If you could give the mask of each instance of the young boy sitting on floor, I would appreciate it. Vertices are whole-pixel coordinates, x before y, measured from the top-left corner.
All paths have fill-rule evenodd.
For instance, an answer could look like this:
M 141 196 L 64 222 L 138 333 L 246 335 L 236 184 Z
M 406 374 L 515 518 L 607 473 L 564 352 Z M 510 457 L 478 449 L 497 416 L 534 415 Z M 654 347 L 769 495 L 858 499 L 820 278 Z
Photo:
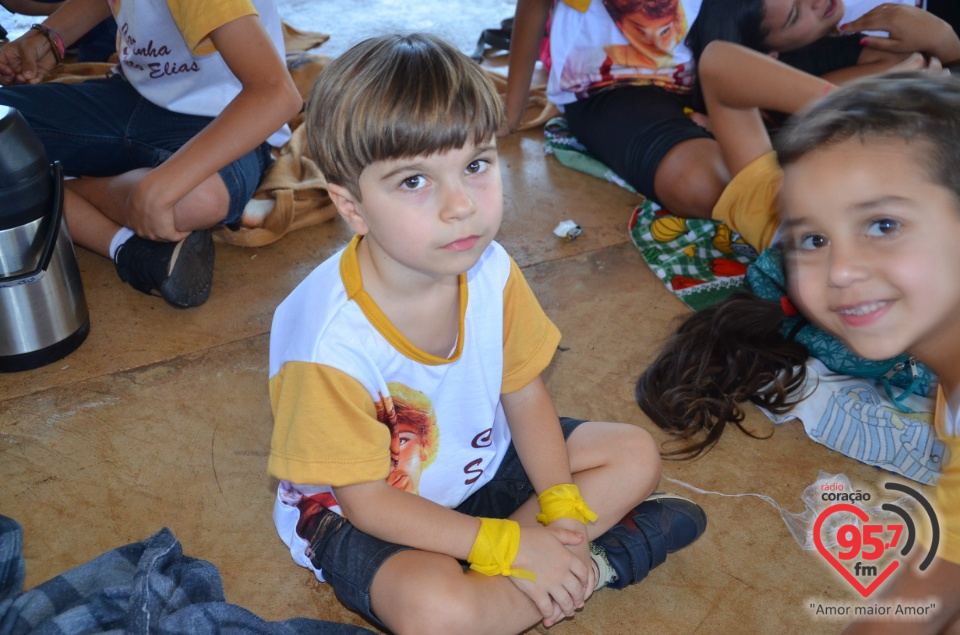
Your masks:
M 495 136 L 504 119 L 496 89 L 474 62 L 445 42 L 427 35 L 377 37 L 358 44 L 327 67 L 314 85 L 307 112 L 308 139 L 340 214 L 357 236 L 309 275 L 276 310 L 270 342 L 270 392 L 275 424 L 268 470 L 281 481 L 273 519 L 296 561 L 331 583 L 341 601 L 377 625 L 398 633 L 518 633 L 542 620 L 548 626 L 574 614 L 596 588 L 636 583 L 670 553 L 693 542 L 707 526 L 703 510 L 685 498 L 651 493 L 661 477 L 656 443 L 641 427 L 625 424 L 559 419 L 540 375 L 551 359 L 561 336 L 536 301 L 517 265 L 494 240 L 502 217 L 502 187 Z

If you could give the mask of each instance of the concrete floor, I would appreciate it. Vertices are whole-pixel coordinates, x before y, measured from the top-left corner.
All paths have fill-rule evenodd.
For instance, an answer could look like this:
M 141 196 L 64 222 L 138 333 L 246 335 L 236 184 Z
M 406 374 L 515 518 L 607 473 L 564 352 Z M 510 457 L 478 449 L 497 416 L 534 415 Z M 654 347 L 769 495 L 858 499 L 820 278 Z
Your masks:
M 310 270 L 349 240 L 348 231 L 338 220 L 289 234 L 277 244 L 252 250 L 218 244 L 214 292 L 206 306 L 180 312 L 119 282 L 112 264 L 81 250 L 78 256 L 92 321 L 90 338 L 65 360 L 29 372 L 0 375 L 0 511 L 23 524 L 28 589 L 113 547 L 143 539 L 165 525 L 171 528 L 189 555 L 211 561 L 222 572 L 227 599 L 271 621 L 301 616 L 361 624 L 361 620 L 341 607 L 331 590 L 292 562 L 270 519 L 276 484 L 265 472 L 272 423 L 267 393 L 268 336 L 273 309 Z M 512 253 L 565 338 L 545 378 L 562 415 L 629 422 L 663 435 L 641 414 L 632 397 L 634 380 L 685 307 L 649 272 L 625 229 L 636 197 L 616 187 L 564 167 L 543 154 L 542 131 L 531 131 L 501 140 L 506 216 L 498 239 Z M 843 624 L 812 615 L 811 603 L 852 603 L 861 599 L 816 552 L 801 551 L 774 508 L 756 499 L 695 494 L 666 481 L 661 488 L 686 494 L 703 505 L 709 517 L 708 531 L 695 545 L 671 557 L 644 582 L 622 591 L 600 591 L 577 618 L 550 629 L 554 634 L 683 633 L 833 633 Z M 876 491 L 884 474 L 812 443 L 798 424 L 786 424 L 762 442 L 731 431 L 711 453 L 696 462 L 665 462 L 664 474 L 708 490 L 762 493 L 794 511 L 802 510 L 800 496 L 821 470 L 846 474 L 863 490 Z M 570 243 L 554 237 L 551 229 L 568 217 L 583 225 L 583 236 Z M 772 426 L 758 411 L 751 411 L 747 424 L 766 433 Z M 318 25 L 293 19 L 292 25 L 315 30 Z

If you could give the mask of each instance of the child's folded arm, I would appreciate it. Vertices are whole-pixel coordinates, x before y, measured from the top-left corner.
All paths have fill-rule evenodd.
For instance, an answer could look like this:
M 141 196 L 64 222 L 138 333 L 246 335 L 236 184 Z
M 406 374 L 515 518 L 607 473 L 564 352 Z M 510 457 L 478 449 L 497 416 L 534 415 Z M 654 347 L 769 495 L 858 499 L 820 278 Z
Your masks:
M 540 493 L 553 486 L 572 482 L 572 478 L 566 444 L 555 407 L 541 377 L 539 375 L 518 391 L 501 395 L 501 400 L 518 456 L 536 491 Z
M 340 487 L 335 487 L 334 491 L 346 518 L 361 531 L 382 540 L 422 550 L 445 554 L 464 561 L 468 558 L 480 528 L 480 520 L 434 503 L 423 497 L 394 488 L 383 480 Z
M 502 394 L 501 399 L 517 452 L 525 471 L 538 494 L 554 486 L 573 483 L 566 443 L 553 402 L 540 376 L 538 376 L 518 391 Z M 521 533 L 521 543 L 516 566 L 538 571 L 537 588 L 517 581 L 518 586 L 532 598 L 546 618 L 544 595 L 548 596 L 561 607 L 568 616 L 573 609 L 581 607 L 592 591 L 590 556 L 585 524 L 568 518 L 558 518 L 548 528 L 556 542 L 540 542 L 538 536 L 530 535 L 527 541 Z M 557 544 L 562 544 L 564 553 L 555 549 Z M 538 528 L 523 529 L 529 533 Z
M 445 554 L 465 562 L 470 556 L 482 525 L 479 519 L 439 505 L 419 496 L 396 489 L 383 480 L 333 488 L 346 518 L 358 529 L 379 539 L 425 551 Z M 566 547 L 587 544 L 583 535 L 560 527 L 563 523 L 559 521 L 555 527 L 523 526 L 520 531 L 520 547 L 511 568 L 533 572 L 536 582 L 517 577 L 509 578 L 535 602 L 545 618 L 560 619 L 554 608 L 555 604 L 565 608 L 560 613 L 570 614 L 582 605 L 586 595 L 584 582 L 589 576 L 588 565 Z
M 217 117 L 169 159 L 155 169 L 153 178 L 143 180 L 132 198 L 131 226 L 140 233 L 152 238 L 178 240 L 187 232 L 198 229 L 177 214 L 177 204 L 219 170 L 260 145 L 298 112 L 303 102 L 283 61 L 256 15 L 239 17 L 214 30 L 210 37 L 224 61 L 243 86 L 240 92 Z M 223 218 L 205 219 L 206 225 L 218 223 Z

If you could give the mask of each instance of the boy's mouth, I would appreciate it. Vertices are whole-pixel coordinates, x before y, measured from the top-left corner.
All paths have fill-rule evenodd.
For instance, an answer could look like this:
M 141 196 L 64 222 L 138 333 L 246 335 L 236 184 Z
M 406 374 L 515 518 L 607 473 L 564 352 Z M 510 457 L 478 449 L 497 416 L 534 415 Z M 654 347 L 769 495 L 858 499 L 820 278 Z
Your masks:
M 475 235 L 456 240 L 443 246 L 442 249 L 452 251 L 465 251 L 470 249 L 479 241 L 480 236 Z

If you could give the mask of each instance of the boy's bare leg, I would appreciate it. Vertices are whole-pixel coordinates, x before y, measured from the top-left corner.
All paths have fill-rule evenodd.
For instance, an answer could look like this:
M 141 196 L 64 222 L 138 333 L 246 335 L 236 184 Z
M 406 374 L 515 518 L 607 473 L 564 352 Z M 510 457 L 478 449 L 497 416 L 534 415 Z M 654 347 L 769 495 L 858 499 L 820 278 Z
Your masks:
M 401 552 L 389 558 L 377 573 L 371 586 L 371 606 L 374 613 L 397 635 L 414 634 L 518 634 L 543 619 L 536 605 L 506 577 L 482 575 L 471 570 L 463 571 L 458 561 L 448 556 L 424 551 L 411 550 Z
M 372 611 L 395 633 L 518 633 L 540 621 L 543 617 L 536 605 L 509 578 L 484 576 L 471 571 L 464 573 L 456 560 L 445 555 L 413 550 L 399 553 L 386 561 L 376 575 L 371 586 Z M 660 479 L 661 465 L 655 441 L 641 428 L 626 424 L 587 422 L 578 427 L 569 437 L 567 444 L 573 478 L 591 509 L 600 517 L 588 526 L 587 539 L 592 540 L 605 532 L 651 493 Z M 533 525 L 540 506 L 535 498 L 531 498 L 510 517 L 523 525 Z

